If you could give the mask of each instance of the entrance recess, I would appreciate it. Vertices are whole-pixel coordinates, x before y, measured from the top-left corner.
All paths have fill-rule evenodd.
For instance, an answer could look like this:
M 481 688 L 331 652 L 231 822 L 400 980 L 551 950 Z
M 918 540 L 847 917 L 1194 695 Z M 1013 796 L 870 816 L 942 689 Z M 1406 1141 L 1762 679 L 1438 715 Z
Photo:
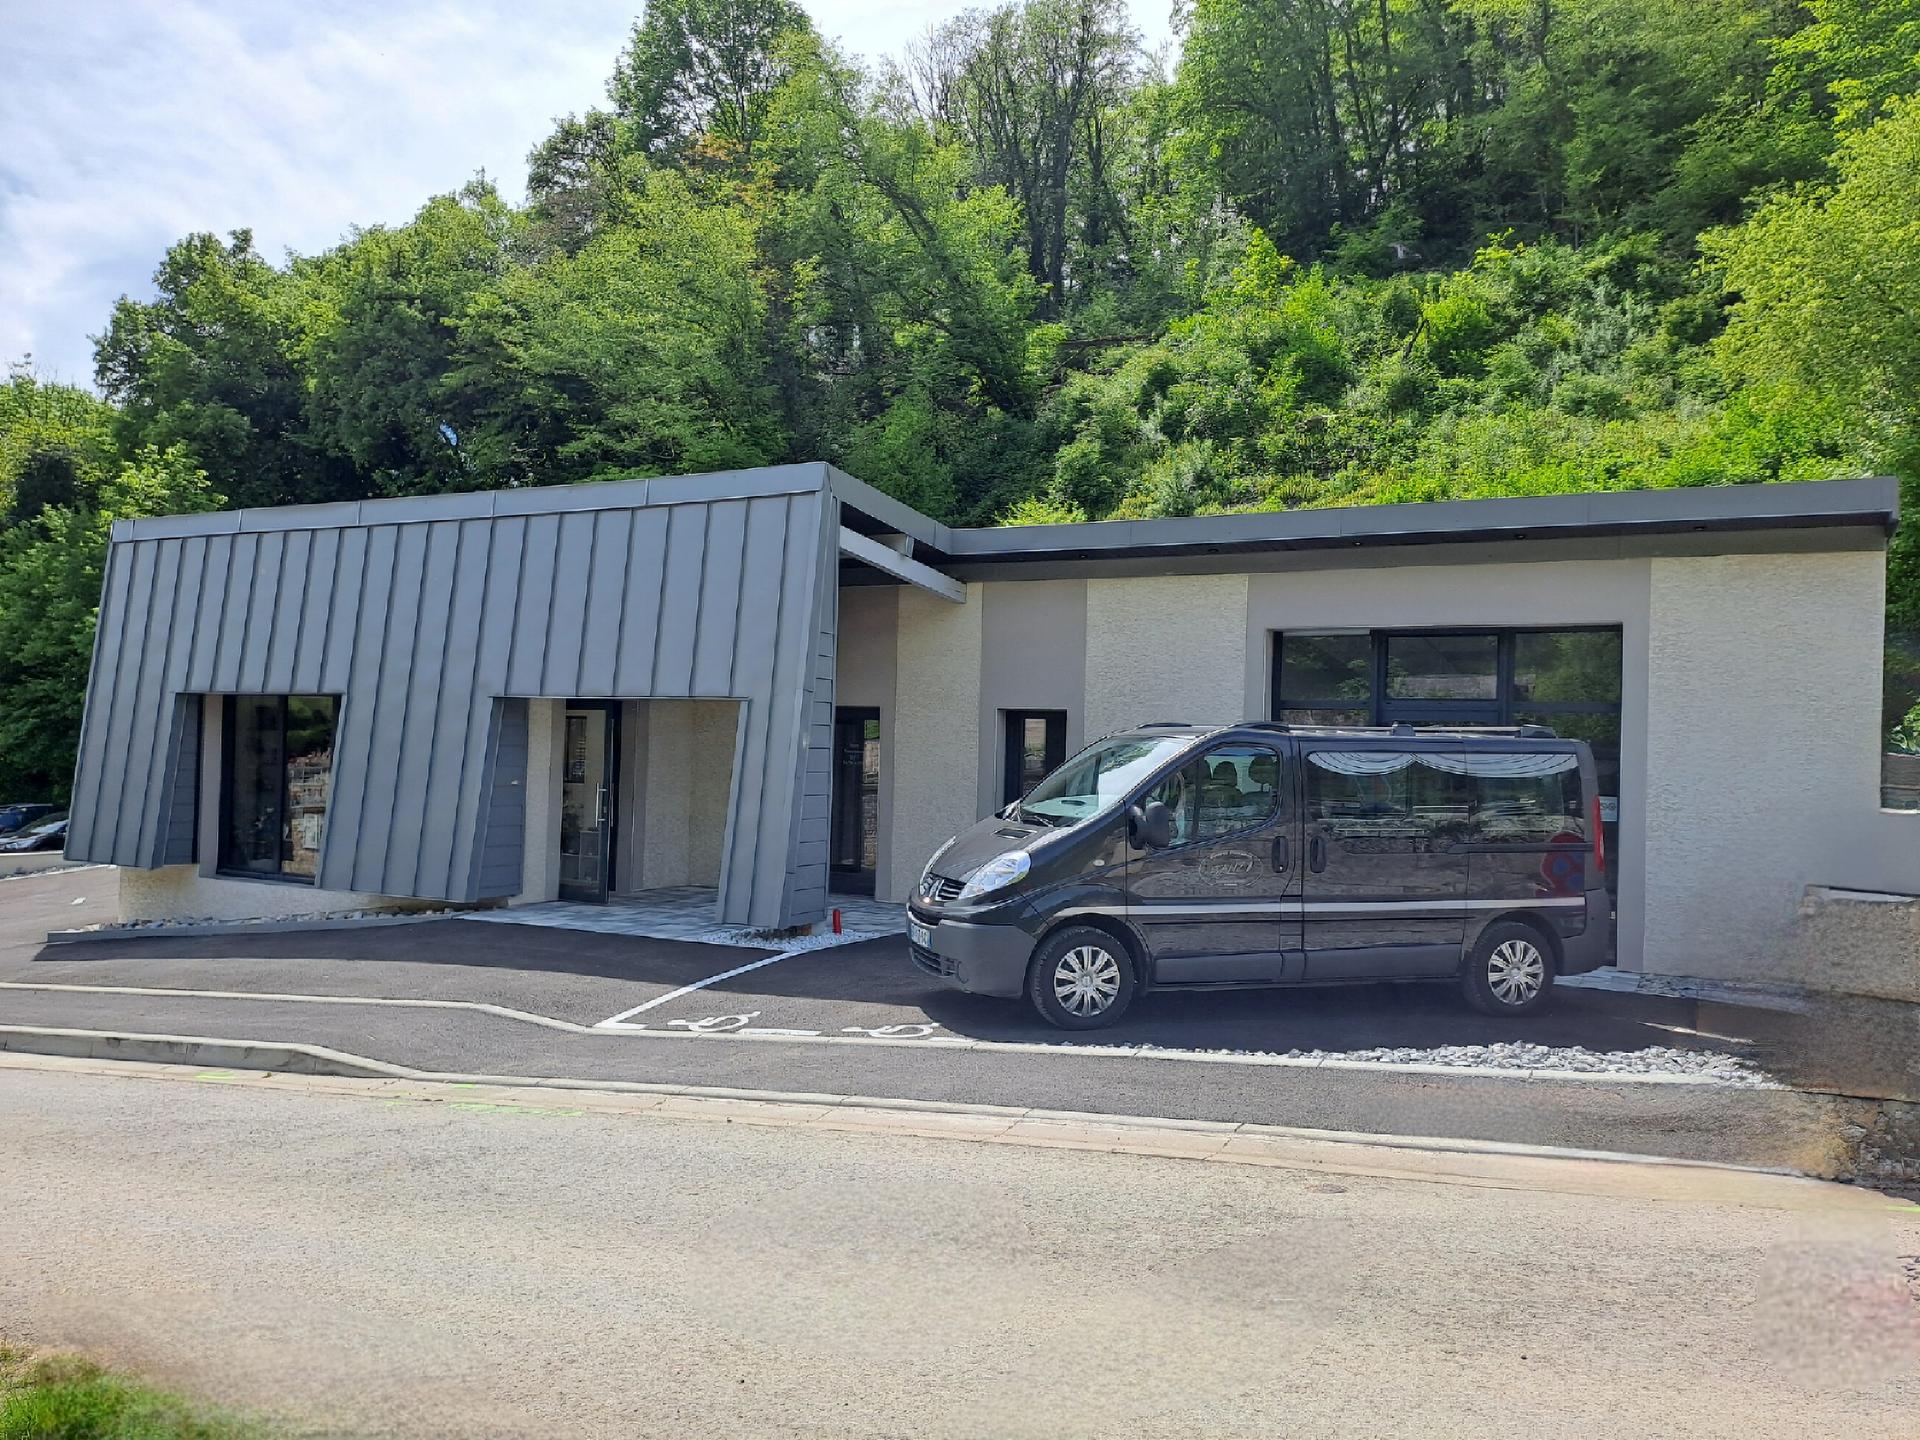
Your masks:
M 603 904 L 609 894 L 612 853 L 614 777 L 614 758 L 617 753 L 617 705 L 610 701 L 571 701 L 564 715 L 559 895 L 565 900 Z
M 874 894 L 877 865 L 880 758 L 880 721 L 878 709 L 841 707 L 835 711 L 830 852 L 830 883 L 833 890 L 855 894 Z

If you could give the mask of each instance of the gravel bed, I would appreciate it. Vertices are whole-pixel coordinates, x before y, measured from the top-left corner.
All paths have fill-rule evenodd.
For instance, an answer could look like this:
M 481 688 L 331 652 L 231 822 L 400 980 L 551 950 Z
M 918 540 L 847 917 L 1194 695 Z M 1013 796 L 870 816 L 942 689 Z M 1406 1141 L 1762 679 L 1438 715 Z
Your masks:
M 1705 1078 L 1721 1084 L 1759 1088 L 1778 1088 L 1777 1082 L 1741 1057 L 1656 1046 L 1638 1050 L 1597 1052 L 1580 1046 L 1552 1046 L 1516 1042 L 1499 1044 L 1430 1047 L 1383 1047 L 1337 1051 L 1295 1049 L 1274 1053 L 1291 1060 L 1346 1061 L 1482 1068 L 1520 1071 L 1543 1070 L 1608 1075 L 1681 1075 Z

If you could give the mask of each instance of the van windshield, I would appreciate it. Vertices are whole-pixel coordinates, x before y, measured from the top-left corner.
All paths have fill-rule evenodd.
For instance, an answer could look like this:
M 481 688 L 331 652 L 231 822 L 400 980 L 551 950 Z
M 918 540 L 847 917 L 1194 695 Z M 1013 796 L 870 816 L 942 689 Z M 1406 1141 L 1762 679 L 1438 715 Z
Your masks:
M 1079 753 L 1042 779 L 1017 806 L 1018 819 L 1054 826 L 1071 826 L 1110 810 L 1164 762 L 1192 743 L 1189 737 L 1148 737 L 1102 740 Z

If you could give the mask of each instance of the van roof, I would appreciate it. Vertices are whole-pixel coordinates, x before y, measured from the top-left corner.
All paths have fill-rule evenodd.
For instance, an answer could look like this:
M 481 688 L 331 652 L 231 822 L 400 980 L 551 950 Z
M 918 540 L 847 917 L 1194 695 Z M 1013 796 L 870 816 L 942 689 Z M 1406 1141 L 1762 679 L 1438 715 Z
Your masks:
M 1278 734 L 1312 737 L 1348 737 L 1357 740 L 1386 741 L 1442 738 L 1510 747 L 1515 742 L 1549 742 L 1566 747 L 1581 743 L 1569 737 L 1561 737 L 1550 727 L 1538 725 L 1490 726 L 1417 725 L 1405 723 L 1386 726 L 1301 725 L 1267 720 L 1248 720 L 1225 725 L 1210 725 L 1181 721 L 1159 720 L 1142 722 L 1125 733 L 1148 734 L 1172 734 L 1212 738 L 1246 731 L 1254 736 Z

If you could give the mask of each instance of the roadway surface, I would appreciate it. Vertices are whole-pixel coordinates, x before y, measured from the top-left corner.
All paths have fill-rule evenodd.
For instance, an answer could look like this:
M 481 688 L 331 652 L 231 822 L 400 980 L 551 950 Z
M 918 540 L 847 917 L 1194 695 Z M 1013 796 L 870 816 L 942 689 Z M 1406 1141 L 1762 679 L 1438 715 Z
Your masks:
M 1578 1161 L 1413 1155 L 1345 1145 L 1257 1164 L 962 1139 L 863 1133 L 610 1112 L 562 1091 L 392 1093 L 371 1082 L 101 1075 L 8 1058 L 0 1073 L 0 1330 L 37 1343 L 77 1345 L 187 1390 L 289 1419 L 299 1433 L 339 1437 L 1092 1436 L 1281 1435 L 1794 1437 L 1832 1435 L 1911 1440 L 1920 1388 L 1920 1211 L 1868 1192 L 1775 1176 Z

